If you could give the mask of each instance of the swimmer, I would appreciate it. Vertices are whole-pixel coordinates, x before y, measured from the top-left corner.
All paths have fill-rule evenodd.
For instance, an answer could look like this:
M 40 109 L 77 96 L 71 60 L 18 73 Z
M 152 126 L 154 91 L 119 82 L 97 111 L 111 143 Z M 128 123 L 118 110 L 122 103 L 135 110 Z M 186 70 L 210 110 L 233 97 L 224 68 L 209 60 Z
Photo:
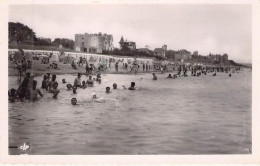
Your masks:
M 135 82 L 131 82 L 131 87 L 128 88 L 128 90 L 135 90 Z
M 71 100 L 71 104 L 74 106 L 82 106 L 82 104 L 78 104 L 78 102 L 76 98 L 72 98 Z M 74 112 L 78 112 L 78 113 L 80 112 L 76 111 Z
M 215 76 L 216 76 L 216 72 L 212 75 Z
M 77 99 L 76 98 L 72 98 L 71 100 L 71 104 L 74 105 L 78 104 L 77 103 Z
M 77 92 L 76 93 L 77 87 L 75 84 L 72 88 L 73 90 L 73 94 L 76 94 Z
M 117 89 L 117 84 L 115 82 L 113 85 L 113 89 Z
M 89 78 L 86 83 L 88 84 L 86 85 L 93 87 L 94 86 L 94 82 L 91 75 L 90 74 Z
M 96 93 L 93 93 L 92 95 L 92 99 L 97 99 L 97 97 Z
M 67 90 L 71 90 L 72 86 L 71 84 L 67 84 L 66 87 L 67 85 Z
M 53 85 L 53 90 L 52 88 L 50 92 L 53 93 L 53 98 L 57 98 L 57 94 L 58 95 L 60 91 L 56 88 L 58 88 L 58 84 L 56 81 Z
M 100 84 L 101 82 L 101 74 L 99 72 L 97 75 L 96 81 Z
M 111 87 L 106 87 L 106 91 L 107 95 L 109 93 L 111 93 L 110 88 Z
M 76 77 L 74 81 L 74 86 L 80 87 L 81 85 L 81 73 L 78 73 L 77 79 Z
M 96 80 L 100 85 L 101 83 L 101 78 L 98 78 L 97 76 Z
M 47 79 L 50 80 L 51 78 L 50 73 L 47 73 Z
M 169 74 L 168 77 L 165 78 L 173 78 L 171 74 Z
M 66 83 L 66 80 L 64 79 L 62 79 L 62 83 Z
M 87 88 L 86 82 L 84 81 L 82 81 L 81 89 L 82 88 L 84 89 Z
M 51 79 L 48 83 L 47 87 L 46 85 L 46 90 L 49 91 L 51 91 L 53 88 L 54 83 L 57 83 L 56 79 L 56 75 L 54 74 Z
M 8 91 L 9 101 L 14 102 L 17 97 L 17 90 L 13 89 L 12 89 Z
M 46 88 L 48 84 L 48 76 L 46 75 L 44 75 L 42 82 L 42 86 L 41 87 L 42 89 L 46 89 Z
M 94 93 L 92 93 L 92 101 L 95 102 L 100 103 L 104 103 L 106 100 L 102 97 L 96 97 L 98 96 Z
M 153 73 L 153 80 L 157 80 L 157 75 L 156 77 L 155 73 Z
M 230 72 L 229 77 L 231 77 L 231 73 Z
M 38 95 L 39 94 L 42 98 L 43 96 L 40 90 L 36 88 L 37 86 L 37 81 L 33 80 L 33 84 L 32 87 L 33 85 L 32 89 L 30 89 L 28 93 L 29 93 L 29 100 L 34 101 L 37 99 Z

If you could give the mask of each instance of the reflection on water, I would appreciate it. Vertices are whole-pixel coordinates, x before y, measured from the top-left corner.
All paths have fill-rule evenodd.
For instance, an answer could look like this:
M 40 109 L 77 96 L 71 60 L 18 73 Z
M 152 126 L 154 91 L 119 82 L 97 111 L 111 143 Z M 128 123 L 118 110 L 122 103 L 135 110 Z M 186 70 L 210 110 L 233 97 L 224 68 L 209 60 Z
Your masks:
M 102 75 L 102 84 L 95 84 L 95 87 L 89 87 L 85 89 L 78 89 L 76 94 L 66 90 L 66 85 L 61 83 L 62 77 L 72 84 L 76 75 L 58 75 L 60 93 L 57 99 L 53 99 L 51 95 L 42 90 L 44 97 L 36 102 L 21 102 L 9 103 L 9 146 L 16 146 L 28 141 L 32 147 L 30 154 L 239 154 L 250 153 L 251 145 L 251 72 L 246 72 L 245 76 L 242 72 L 233 74 L 230 79 L 226 73 L 219 73 L 215 78 L 211 75 L 173 79 L 164 79 L 167 75 L 158 75 L 158 81 L 151 81 L 151 74 L 128 75 Z M 112 94 L 105 94 L 105 86 L 111 86 L 115 81 L 120 89 L 112 90 Z M 121 85 L 129 87 L 132 81 L 136 81 L 137 91 L 122 90 Z M 16 86 L 16 77 L 9 77 L 9 89 Z M 79 105 L 73 106 L 70 101 L 72 97 L 77 97 Z M 9 154 L 19 154 L 18 150 L 10 147 Z M 99 98 L 95 101 L 91 100 L 92 93 L 96 93 Z M 36 77 L 40 88 L 42 77 Z M 87 80 L 84 75 L 81 80 Z

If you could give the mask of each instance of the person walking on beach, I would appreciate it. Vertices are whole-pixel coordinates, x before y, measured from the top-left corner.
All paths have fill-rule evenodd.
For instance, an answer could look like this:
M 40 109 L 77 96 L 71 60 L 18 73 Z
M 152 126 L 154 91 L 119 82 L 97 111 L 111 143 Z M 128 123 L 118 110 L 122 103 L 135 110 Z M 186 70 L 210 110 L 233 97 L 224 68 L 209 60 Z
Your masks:
M 118 73 L 118 62 L 115 63 L 115 68 Z

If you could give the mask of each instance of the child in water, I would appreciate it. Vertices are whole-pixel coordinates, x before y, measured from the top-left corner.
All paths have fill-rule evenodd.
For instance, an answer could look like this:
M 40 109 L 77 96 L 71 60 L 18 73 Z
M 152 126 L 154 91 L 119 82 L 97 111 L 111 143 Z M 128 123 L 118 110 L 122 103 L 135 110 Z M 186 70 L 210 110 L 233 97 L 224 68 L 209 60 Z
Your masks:
M 34 80 L 33 82 L 33 86 L 32 89 L 29 90 L 29 100 L 33 101 L 37 100 L 38 96 L 38 93 L 42 98 L 43 96 L 40 90 L 38 89 L 36 89 L 37 83 L 38 82 Z
M 113 89 L 117 89 L 117 84 L 115 82 L 113 85 Z
M 46 88 L 48 84 L 48 76 L 46 75 L 44 75 L 41 88 L 43 89 L 47 89 Z
M 58 95 L 60 91 L 56 88 L 58 88 L 58 84 L 56 81 L 54 84 L 53 82 L 53 87 L 50 91 L 52 94 L 53 92 L 53 98 L 57 98 L 57 94 Z
M 71 104 L 74 105 L 78 104 L 77 103 L 77 99 L 76 98 L 72 98 L 71 100 Z
M 81 73 L 78 73 L 78 77 L 76 78 L 75 78 L 74 82 L 74 86 L 79 87 L 81 86 Z
M 155 73 L 153 73 L 153 80 L 157 80 L 157 75 L 156 77 Z
M 135 90 L 135 82 L 131 82 L 131 87 L 128 88 L 128 90 Z
M 169 74 L 168 77 L 165 78 L 173 78 L 171 74 Z
M 62 79 L 62 83 L 66 83 L 66 80 L 64 79 Z
M 76 85 L 73 85 L 72 90 L 73 88 L 73 94 L 76 94 L 77 92 L 76 93 L 77 87 Z
M 91 75 L 90 74 L 89 78 L 86 83 L 87 83 L 88 86 L 93 87 L 94 85 L 94 80 L 93 80 Z
M 72 98 L 71 100 L 71 104 L 74 106 L 82 106 L 82 104 L 78 104 L 78 102 L 76 98 Z M 76 112 L 78 112 L 77 110 Z
M 14 102 L 17 97 L 17 90 L 13 89 L 12 89 L 8 91 L 9 100 L 10 102 Z
M 97 75 L 96 81 L 100 84 L 101 84 L 101 74 L 99 72 Z
M 111 93 L 110 88 L 111 87 L 106 87 L 106 92 L 107 94 Z
M 87 88 L 86 82 L 84 81 L 82 81 L 81 89 L 82 88 L 84 89 Z
M 67 90 L 71 90 L 72 86 L 71 84 L 67 84 L 66 87 L 67 85 Z

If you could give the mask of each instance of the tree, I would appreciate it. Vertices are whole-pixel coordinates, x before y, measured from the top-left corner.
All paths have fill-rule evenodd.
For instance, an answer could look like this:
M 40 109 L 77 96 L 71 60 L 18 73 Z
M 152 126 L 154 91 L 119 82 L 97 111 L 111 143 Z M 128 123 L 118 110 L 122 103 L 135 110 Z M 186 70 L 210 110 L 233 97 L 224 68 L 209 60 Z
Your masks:
M 61 45 L 65 48 L 73 49 L 74 47 L 74 41 L 69 39 L 63 38 L 55 38 L 53 42 L 52 43 L 54 46 L 59 47 Z
M 175 55 L 177 52 L 173 50 L 168 50 L 166 53 L 166 57 L 169 59 L 175 59 Z

